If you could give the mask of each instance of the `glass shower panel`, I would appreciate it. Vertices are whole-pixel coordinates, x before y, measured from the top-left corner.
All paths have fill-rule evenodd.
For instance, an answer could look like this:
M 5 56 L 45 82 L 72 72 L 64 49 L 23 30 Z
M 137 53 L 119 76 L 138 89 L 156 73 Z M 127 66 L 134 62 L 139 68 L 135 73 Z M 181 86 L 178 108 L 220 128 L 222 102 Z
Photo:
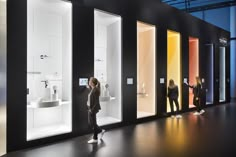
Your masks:
M 73 131 L 72 130 L 72 5 L 70 2 L 66 2 L 62 0 L 28 0 L 27 5 L 27 140 L 33 140 L 66 133 Z
M 189 84 L 191 85 L 193 85 L 197 82 L 195 80 L 196 76 L 199 76 L 199 42 L 198 38 L 194 38 L 190 37 L 189 40 Z M 191 88 L 189 88 L 189 108 L 196 107 L 193 104 L 193 92 Z
M 95 53 L 94 58 L 94 76 L 100 81 L 101 85 L 101 94 L 100 99 L 101 109 L 98 114 L 98 125 L 104 125 L 111 124 L 121 122 L 122 118 L 122 112 L 121 114 L 122 109 L 121 92 L 121 17 L 116 15 L 111 14 L 103 11 L 95 10 L 94 13 L 94 44 L 95 42 L 94 49 Z
M 181 95 L 182 91 L 181 85 L 182 87 L 181 78 L 181 60 L 180 55 L 181 57 L 180 37 L 180 33 L 168 30 L 167 35 L 167 41 L 168 39 L 167 46 L 167 85 L 168 87 L 169 80 L 172 79 L 173 79 L 176 85 L 178 86 L 179 90 L 179 99 L 180 110 L 182 107 L 181 101 L 182 93 Z M 167 99 L 167 112 L 170 112 L 170 106 L 168 98 Z M 176 108 L 173 109 L 176 111 Z
M 0 0 L 0 156 L 4 155 L 6 152 L 6 72 L 7 64 L 6 66 L 7 46 L 7 40 L 6 21 L 6 1 L 4 0 Z
M 219 71 L 220 69 L 219 76 L 219 101 L 222 102 L 226 101 L 226 51 L 225 53 L 226 48 L 224 47 L 220 47 L 219 56 L 219 68 L 220 66 Z
M 155 100 L 156 95 L 155 88 L 156 87 L 155 80 L 156 80 L 155 73 L 156 48 L 155 49 L 156 42 L 155 38 L 156 30 L 155 26 L 140 22 L 137 22 L 137 118 L 152 116 L 156 114 L 156 98 Z

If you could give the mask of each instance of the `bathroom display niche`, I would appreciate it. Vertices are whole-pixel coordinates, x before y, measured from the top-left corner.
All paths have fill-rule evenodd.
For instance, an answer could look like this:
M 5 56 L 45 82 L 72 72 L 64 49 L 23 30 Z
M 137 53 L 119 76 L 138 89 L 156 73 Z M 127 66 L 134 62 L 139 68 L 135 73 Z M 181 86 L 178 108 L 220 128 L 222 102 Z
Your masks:
M 181 89 L 182 84 L 181 77 L 181 57 L 180 59 L 181 54 L 180 39 L 181 41 L 180 33 L 168 30 L 167 35 L 167 73 L 167 88 L 168 86 L 170 78 L 171 80 L 172 78 L 177 86 L 178 86 L 179 90 L 179 100 L 178 98 L 179 104 L 179 108 L 181 111 L 182 106 L 181 101 L 182 97 L 181 92 L 182 94 L 182 87 Z M 170 106 L 168 98 L 167 99 L 167 112 L 170 112 Z M 174 110 L 176 111 L 175 104 L 174 106 Z
M 197 38 L 189 37 L 189 84 L 192 85 L 196 84 L 196 76 L 199 76 L 199 39 Z M 191 108 L 196 107 L 193 104 L 193 89 L 191 88 L 189 88 L 189 108 Z
M 156 29 L 155 26 L 147 24 L 141 22 L 137 22 L 137 118 L 141 118 L 155 115 L 156 113 L 156 93 L 155 89 L 156 85 L 155 68 L 156 49 L 155 45 L 156 41 L 155 37 L 156 33 Z
M 220 47 L 219 50 L 219 68 L 220 66 L 219 71 L 219 102 L 225 102 L 226 100 L 226 48 L 224 47 Z
M 205 67 L 205 79 L 204 83 L 206 91 L 206 102 L 207 106 L 209 104 L 213 104 L 214 94 L 214 89 L 213 85 L 214 83 L 213 76 L 214 68 L 213 70 L 214 63 L 213 59 L 214 55 L 214 49 L 213 44 L 206 44 L 205 47 L 205 60 L 204 58 L 205 64 L 204 63 Z
M 71 101 L 72 99 L 72 3 L 59 0 L 28 0 L 27 5 L 27 139 L 28 141 L 47 137 L 67 133 L 72 131 L 72 105 Z
M 0 84 L 0 156 L 6 154 L 7 136 L 6 130 L 7 130 L 7 116 L 6 96 L 6 72 L 7 66 L 6 62 L 7 58 L 7 29 L 6 24 L 7 18 L 6 13 L 7 15 L 6 8 L 6 1 L 4 0 L 0 0 L 0 81 L 1 79 Z
M 116 15 L 111 14 L 103 11 L 95 10 L 94 13 L 94 39 L 95 47 L 94 52 L 95 50 L 94 61 L 94 76 L 100 81 L 101 85 L 101 92 L 100 99 L 101 109 L 98 114 L 98 125 L 105 125 L 110 124 L 117 123 L 122 121 L 122 115 L 121 111 L 122 107 L 121 94 L 121 17 Z

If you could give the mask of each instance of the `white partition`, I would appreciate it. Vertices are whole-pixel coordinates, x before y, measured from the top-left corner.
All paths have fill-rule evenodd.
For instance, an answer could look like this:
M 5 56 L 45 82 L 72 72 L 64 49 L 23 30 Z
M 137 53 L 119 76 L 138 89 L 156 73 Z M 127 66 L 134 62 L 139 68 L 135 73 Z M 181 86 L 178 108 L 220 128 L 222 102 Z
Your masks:
M 72 74 L 72 5 L 70 2 L 66 2 L 62 0 L 28 0 L 27 7 L 27 87 L 28 91 L 27 98 L 27 140 L 32 140 L 70 132 L 72 131 Z
M 226 101 L 226 58 L 225 47 L 220 47 L 219 56 L 219 68 L 220 66 L 219 71 L 219 101 L 222 102 Z
M 94 59 L 94 75 L 101 83 L 101 90 L 100 103 L 102 108 L 98 114 L 98 125 L 104 125 L 121 122 L 122 118 L 121 107 L 122 107 L 121 102 L 121 17 L 112 14 L 97 10 L 95 10 L 94 13 L 94 54 L 95 52 Z
M 6 54 L 7 56 L 6 49 L 6 39 L 7 35 L 6 30 L 6 1 L 4 0 L 0 0 L 0 156 L 5 154 L 6 152 L 6 111 Z

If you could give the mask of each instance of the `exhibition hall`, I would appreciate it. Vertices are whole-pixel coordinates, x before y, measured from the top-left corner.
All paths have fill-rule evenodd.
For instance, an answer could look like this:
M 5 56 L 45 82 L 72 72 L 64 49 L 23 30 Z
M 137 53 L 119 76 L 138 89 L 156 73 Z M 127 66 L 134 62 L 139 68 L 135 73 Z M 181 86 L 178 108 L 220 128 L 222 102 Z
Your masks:
M 197 0 L 68 0 L 0 0 L 0 156 L 7 157 L 36 157 L 40 156 L 61 157 L 89 156 L 104 157 L 146 157 L 159 156 L 163 157 L 180 156 L 206 156 L 207 152 L 209 156 L 227 156 L 225 152 L 230 152 L 235 156 L 236 152 L 233 148 L 236 143 L 236 139 L 230 136 L 236 131 L 234 124 L 236 117 L 236 76 L 235 72 L 236 2 L 232 0 L 215 0 L 209 1 Z M 224 146 L 219 146 L 220 141 Z

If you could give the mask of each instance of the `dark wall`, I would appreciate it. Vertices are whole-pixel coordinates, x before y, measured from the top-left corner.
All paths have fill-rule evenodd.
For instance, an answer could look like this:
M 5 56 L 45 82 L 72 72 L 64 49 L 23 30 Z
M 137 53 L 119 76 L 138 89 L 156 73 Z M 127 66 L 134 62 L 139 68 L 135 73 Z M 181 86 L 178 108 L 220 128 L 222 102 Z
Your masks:
M 73 132 L 80 133 L 85 133 L 88 129 L 87 117 L 86 100 L 88 92 L 85 87 L 79 87 L 79 78 L 88 78 L 93 76 L 94 72 L 93 67 L 94 69 L 94 10 L 91 8 L 86 8 L 75 5 L 73 7 L 73 104 L 73 124 Z M 75 29 L 79 27 L 81 29 Z
M 27 48 L 27 37 L 26 39 L 27 27 L 26 17 L 27 15 L 26 0 L 16 1 L 18 0 L 8 0 L 7 3 L 7 152 L 16 149 L 23 148 L 26 143 L 25 138 L 26 140 L 26 93 L 27 81 L 26 77 L 27 65 L 26 67 L 27 61 L 27 54 L 26 56 Z
M 26 142 L 26 98 L 27 42 L 27 11 L 26 0 L 8 0 L 7 9 L 8 17 L 7 26 L 8 32 L 7 46 L 8 50 L 7 67 L 7 118 L 8 130 L 7 128 L 8 142 L 7 149 L 10 151 L 51 142 L 67 138 L 85 134 L 90 132 L 88 127 L 86 105 L 87 92 L 85 88 L 79 87 L 78 83 L 80 77 L 88 77 L 93 76 L 94 70 L 94 8 L 122 16 L 122 82 L 123 122 L 115 125 L 104 126 L 108 129 L 115 127 L 131 124 L 160 117 L 166 112 L 166 100 L 167 56 L 167 29 L 180 32 L 181 36 L 182 64 L 182 78 L 188 78 L 188 54 L 188 36 L 199 38 L 200 43 L 200 77 L 205 77 L 205 68 L 201 63 L 204 62 L 204 43 L 212 43 L 219 46 L 219 38 L 222 37 L 229 39 L 229 32 L 225 31 L 191 16 L 156 0 L 73 0 L 73 89 L 73 129 L 72 133 L 52 137 L 28 142 Z M 136 24 L 137 20 L 151 24 L 156 26 L 157 30 L 156 39 L 156 66 L 157 116 L 140 120 L 136 120 L 136 91 L 137 65 Z M 188 88 L 182 83 L 183 91 L 182 97 L 183 111 L 188 111 Z M 128 76 L 134 78 L 134 85 L 126 85 L 126 80 Z M 227 101 L 229 101 L 229 82 L 227 85 Z M 227 61 L 227 78 L 229 78 L 229 61 Z M 218 78 L 218 68 L 215 68 L 215 78 Z M 165 78 L 165 84 L 160 84 L 160 78 Z M 229 49 L 227 46 L 227 60 L 229 60 Z M 215 103 L 218 103 L 217 94 L 215 94 Z M 215 65 L 217 65 L 217 59 L 215 59 Z M 214 82 L 216 87 L 218 82 Z M 218 52 L 216 50 L 216 57 Z

